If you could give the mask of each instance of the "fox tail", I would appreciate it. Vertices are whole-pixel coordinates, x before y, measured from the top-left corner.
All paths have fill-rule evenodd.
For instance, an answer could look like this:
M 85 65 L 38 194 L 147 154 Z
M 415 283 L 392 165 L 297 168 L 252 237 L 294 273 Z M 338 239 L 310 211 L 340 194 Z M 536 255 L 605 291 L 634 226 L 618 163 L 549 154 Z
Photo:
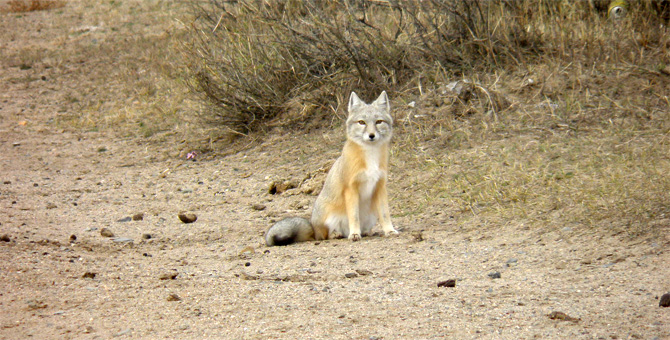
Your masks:
M 287 245 L 298 242 L 315 240 L 314 231 L 311 224 L 307 219 L 300 217 L 289 217 L 291 218 L 286 218 L 277 222 L 266 232 L 265 237 L 266 244 L 269 246 L 278 246 Z

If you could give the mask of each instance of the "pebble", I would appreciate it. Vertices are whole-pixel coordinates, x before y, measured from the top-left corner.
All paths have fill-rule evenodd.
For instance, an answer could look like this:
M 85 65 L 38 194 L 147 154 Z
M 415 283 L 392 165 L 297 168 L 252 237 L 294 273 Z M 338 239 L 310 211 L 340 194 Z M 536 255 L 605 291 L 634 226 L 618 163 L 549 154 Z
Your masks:
M 4 234 L 1 236 L 0 237 L 0 241 L 5 242 L 10 242 L 11 240 L 9 236 L 10 235 Z
M 249 255 L 254 254 L 255 254 L 255 249 L 251 246 L 246 246 L 240 251 L 238 255 L 241 256 Z
M 73 234 L 71 236 L 70 234 L 69 240 L 71 243 L 76 241 L 77 240 L 77 236 Z
M 500 279 L 501 277 L 501 273 L 499 272 L 492 272 L 494 273 L 489 273 L 488 276 L 492 279 Z
M 93 279 L 96 277 L 97 273 L 91 272 L 85 272 L 82 276 L 82 278 L 86 278 Z
M 184 223 L 192 223 L 196 221 L 197 220 L 197 216 L 195 214 L 191 213 L 182 213 L 178 214 L 179 219 Z
M 144 218 L 144 214 L 142 213 L 137 213 L 132 216 L 132 220 L 135 221 L 142 221 Z
M 547 315 L 550 319 L 555 320 L 570 321 L 574 322 L 581 321 L 579 320 L 581 319 L 572 317 L 563 312 L 558 311 L 554 311 Z
M 448 279 L 450 280 L 442 281 L 437 283 L 437 287 L 455 287 L 456 285 L 456 280 L 454 279 Z
M 128 328 L 124 330 L 119 332 L 120 333 L 115 334 L 114 337 L 118 337 L 126 335 L 130 333 L 131 333 L 132 329 L 130 328 Z
M 29 300 L 31 301 L 27 301 L 28 308 L 31 309 L 35 310 L 36 309 L 43 309 L 48 307 L 49 306 L 45 303 L 41 301 L 37 300 Z
M 665 293 L 667 294 L 662 295 L 659 302 L 659 306 L 662 307 L 670 307 L 670 293 Z
M 174 280 L 180 274 L 177 272 L 167 272 L 169 273 L 164 273 L 159 276 L 159 279 L 162 280 Z
M 143 233 L 145 234 L 142 234 L 142 239 L 143 239 L 147 240 L 152 238 L 152 235 L 147 233 Z
M 122 218 L 116 221 L 119 222 L 128 222 L 132 220 L 132 218 L 127 216 L 127 217 Z
M 419 231 L 412 231 L 411 234 L 414 239 L 415 242 L 419 242 L 424 241 L 423 232 L 422 230 L 417 230 Z
M 370 271 L 365 269 L 358 269 L 354 271 L 358 274 L 362 276 L 366 276 L 374 274 Z
M 100 232 L 101 236 L 106 237 L 114 237 L 114 233 L 112 232 L 107 228 L 102 228 Z
M 115 237 L 117 238 L 113 238 L 112 241 L 118 243 L 130 243 L 134 242 L 134 240 L 130 238 L 124 237 Z
M 257 204 L 259 203 L 252 205 L 252 209 L 257 211 L 261 211 L 266 209 L 266 206 L 262 204 Z
M 179 301 L 182 299 L 176 294 L 171 294 L 167 297 L 167 301 Z
M 354 272 L 350 273 L 346 273 L 345 276 L 347 278 L 354 278 L 359 276 L 359 274 Z

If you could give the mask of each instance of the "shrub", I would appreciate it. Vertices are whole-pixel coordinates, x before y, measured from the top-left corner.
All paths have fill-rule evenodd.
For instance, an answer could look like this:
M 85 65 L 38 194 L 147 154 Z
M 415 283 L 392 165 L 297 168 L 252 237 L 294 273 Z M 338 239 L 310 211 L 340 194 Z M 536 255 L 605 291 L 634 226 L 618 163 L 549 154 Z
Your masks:
M 253 0 L 245 1 L 213 0 L 205 4 L 195 0 L 190 4 L 196 18 L 183 50 L 194 89 L 202 93 L 215 107 L 215 115 L 226 126 L 240 132 L 263 128 L 269 124 L 293 124 L 317 119 L 325 113 L 338 110 L 351 89 L 371 98 L 383 89 L 392 92 L 422 91 L 422 86 L 431 86 L 451 76 L 461 76 L 478 70 L 523 69 L 535 62 L 565 61 L 590 65 L 596 62 L 636 62 L 640 55 L 628 52 L 668 43 L 666 35 L 660 29 L 659 1 L 640 1 L 635 14 L 616 22 L 608 21 L 597 1 L 585 2 L 481 0 L 466 1 L 444 0 L 403 1 L 359 0 L 339 1 Z

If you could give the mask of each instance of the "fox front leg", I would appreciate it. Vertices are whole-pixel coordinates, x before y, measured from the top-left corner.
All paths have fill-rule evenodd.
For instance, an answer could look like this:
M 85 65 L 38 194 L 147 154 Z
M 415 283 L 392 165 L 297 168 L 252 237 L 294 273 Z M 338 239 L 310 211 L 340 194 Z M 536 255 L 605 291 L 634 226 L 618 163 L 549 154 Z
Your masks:
M 359 200 L 360 200 L 358 191 L 349 189 L 345 191 L 344 195 L 345 197 L 346 213 L 347 213 L 349 232 L 348 239 L 355 242 L 361 240 L 360 216 L 359 213 Z
M 383 231 L 385 236 L 395 235 L 399 233 L 393 226 L 390 215 L 390 211 L 388 203 L 388 197 L 386 189 L 385 183 L 381 184 L 376 194 L 375 207 L 376 212 Z

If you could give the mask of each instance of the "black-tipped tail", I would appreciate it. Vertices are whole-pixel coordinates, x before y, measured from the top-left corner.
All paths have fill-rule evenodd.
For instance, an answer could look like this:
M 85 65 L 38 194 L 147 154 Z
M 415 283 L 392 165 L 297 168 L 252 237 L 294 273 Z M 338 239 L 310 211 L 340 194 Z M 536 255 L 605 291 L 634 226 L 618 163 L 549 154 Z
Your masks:
M 265 236 L 266 244 L 269 246 L 282 246 L 303 241 L 314 240 L 314 234 L 313 229 L 310 223 L 307 219 L 298 217 L 290 217 L 282 220 L 274 224 L 267 232 Z
M 268 245 L 273 246 L 283 246 L 295 243 L 296 241 L 296 236 L 295 234 L 293 235 L 275 235 L 271 237 L 271 245 L 269 242 Z

